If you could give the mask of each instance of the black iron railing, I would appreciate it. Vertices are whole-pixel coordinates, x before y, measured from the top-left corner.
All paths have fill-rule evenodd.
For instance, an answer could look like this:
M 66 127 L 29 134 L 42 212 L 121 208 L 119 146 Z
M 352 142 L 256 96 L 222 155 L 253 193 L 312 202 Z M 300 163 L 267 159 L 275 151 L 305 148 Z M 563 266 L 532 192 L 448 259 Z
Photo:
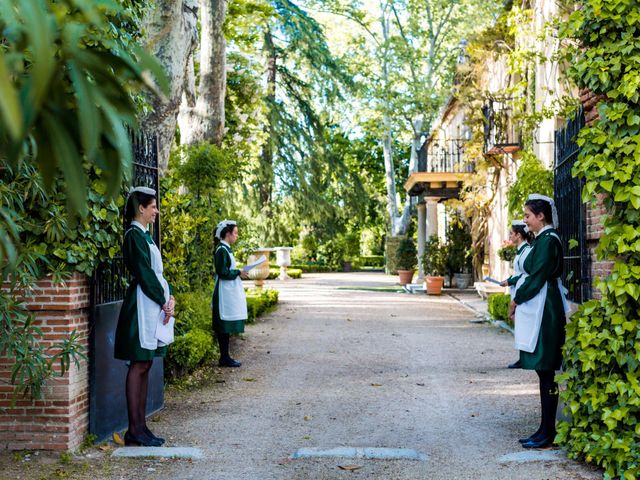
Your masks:
M 418 161 L 418 172 L 441 173 L 472 173 L 475 169 L 475 164 L 466 160 L 464 153 L 464 141 L 457 139 L 442 141 L 435 141 L 428 144 L 426 143 L 420 151 Z
M 123 256 L 120 254 L 99 264 L 92 278 L 91 302 L 93 306 L 114 302 L 124 299 L 128 280 L 128 273 L 125 268 Z M 151 137 L 142 133 L 131 134 L 131 140 L 133 156 L 133 186 L 149 186 L 159 193 L 158 156 L 158 150 L 157 137 Z M 160 245 L 160 221 L 158 216 L 152 232 L 154 241 L 158 245 Z M 161 198 L 158 197 L 158 205 Z M 124 224 L 124 213 L 122 219 Z M 128 227 L 123 224 L 124 229 Z
M 582 200 L 582 189 L 585 181 L 574 177 L 571 172 L 580 150 L 576 142 L 577 135 L 585 124 L 583 112 L 581 108 L 574 118 L 570 119 L 563 128 L 555 131 L 555 154 L 554 195 L 559 217 L 559 232 L 563 246 L 564 254 L 563 283 L 569 291 L 569 299 L 577 303 L 581 303 L 591 298 L 591 284 L 590 257 L 586 237 L 586 207 Z
M 510 99 L 489 99 L 482 109 L 484 120 L 484 155 L 506 154 L 518 151 L 521 147 L 520 128 L 514 117 L 513 109 L 510 103 Z

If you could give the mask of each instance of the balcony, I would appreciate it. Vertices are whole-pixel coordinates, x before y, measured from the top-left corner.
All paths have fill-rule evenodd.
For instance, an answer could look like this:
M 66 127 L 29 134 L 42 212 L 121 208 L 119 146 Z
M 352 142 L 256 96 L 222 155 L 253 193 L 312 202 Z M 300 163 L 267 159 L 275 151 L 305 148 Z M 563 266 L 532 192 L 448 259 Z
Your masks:
M 513 109 L 508 99 L 499 100 L 491 99 L 486 105 L 482 107 L 484 122 L 484 155 L 493 155 L 512 154 L 522 149 L 521 148 L 520 127 L 514 119 Z
M 451 198 L 458 198 L 461 186 L 465 178 L 474 173 L 474 163 L 466 160 L 464 154 L 464 144 L 462 140 L 455 139 L 442 142 L 424 142 L 418 156 L 418 171 L 410 175 L 405 185 L 405 190 L 412 196 L 424 195 L 428 197 Z

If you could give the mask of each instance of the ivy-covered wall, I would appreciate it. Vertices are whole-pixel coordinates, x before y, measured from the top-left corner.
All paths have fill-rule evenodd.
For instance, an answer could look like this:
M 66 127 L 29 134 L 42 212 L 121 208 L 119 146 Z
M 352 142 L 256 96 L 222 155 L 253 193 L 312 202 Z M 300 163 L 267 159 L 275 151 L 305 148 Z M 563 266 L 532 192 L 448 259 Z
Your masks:
M 599 118 L 581 132 L 579 139 L 582 149 L 573 172 L 586 180 L 582 199 L 593 204 L 601 198 L 607 214 L 597 250 L 598 259 L 614 261 L 612 274 L 596 282 L 602 298 L 584 303 L 567 326 L 567 342 L 565 346 L 565 372 L 560 376 L 567 386 L 562 395 L 572 418 L 559 426 L 559 440 L 566 445 L 571 455 L 602 466 L 605 470 L 605 479 L 635 480 L 640 470 L 640 384 L 638 380 L 640 365 L 640 169 L 640 45 L 637 40 L 640 35 L 640 11 L 636 0 L 585 0 L 580 9 L 573 11 L 561 30 L 564 46 L 562 52 L 569 66 L 568 74 L 578 87 L 590 89 L 595 95 L 606 95 L 598 105 Z

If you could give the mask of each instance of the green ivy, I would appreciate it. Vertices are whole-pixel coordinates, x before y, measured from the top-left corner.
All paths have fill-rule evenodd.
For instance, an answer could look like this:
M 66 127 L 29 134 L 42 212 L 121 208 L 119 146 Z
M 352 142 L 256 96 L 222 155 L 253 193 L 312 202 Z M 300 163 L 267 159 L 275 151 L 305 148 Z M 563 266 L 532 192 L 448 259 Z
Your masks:
M 507 195 L 507 202 L 510 219 L 521 219 L 523 215 L 523 206 L 530 194 L 537 193 L 553 197 L 553 171 L 547 169 L 537 157 L 532 152 L 524 151 L 517 172 L 515 181 L 509 188 Z
M 567 326 L 567 341 L 564 348 L 565 372 L 559 377 L 567 386 L 562 396 L 572 419 L 560 424 L 558 439 L 568 447 L 571 457 L 582 457 L 603 467 L 606 479 L 618 478 L 626 480 L 636 479 L 640 470 L 640 392 L 639 376 L 640 350 L 640 170 L 638 166 L 640 159 L 640 13 L 637 0 L 584 0 L 581 9 L 574 11 L 561 29 L 564 47 L 562 52 L 569 66 L 568 74 L 577 86 L 607 96 L 598 106 L 599 120 L 581 131 L 578 141 L 582 149 L 574 168 L 574 174 L 586 180 L 582 199 L 594 203 L 601 198 L 608 214 L 604 222 L 604 232 L 597 249 L 598 258 L 615 260 L 612 275 L 599 280 L 598 286 L 603 298 L 583 304 Z

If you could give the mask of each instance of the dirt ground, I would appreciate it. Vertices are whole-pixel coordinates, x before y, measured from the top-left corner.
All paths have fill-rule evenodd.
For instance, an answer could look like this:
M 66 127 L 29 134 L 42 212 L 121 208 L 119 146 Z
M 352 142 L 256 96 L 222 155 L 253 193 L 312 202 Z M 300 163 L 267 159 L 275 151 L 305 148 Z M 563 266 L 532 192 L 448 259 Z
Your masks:
M 603 478 L 601 471 L 567 458 L 560 451 L 556 460 L 536 461 L 508 461 L 504 456 L 524 452 L 516 440 L 537 429 L 539 405 L 535 372 L 505 369 L 516 357 L 511 334 L 486 324 L 471 323 L 475 316 L 451 296 L 434 297 L 393 292 L 395 277 L 372 273 L 308 274 L 298 281 L 270 283 L 281 291 L 279 309 L 252 326 L 232 344 L 233 355 L 244 363 L 240 369 L 209 369 L 204 386 L 186 391 L 168 390 L 165 409 L 153 419 L 152 430 L 168 439 L 167 446 L 200 447 L 205 457 L 201 460 L 123 460 L 110 458 L 111 445 L 91 448 L 82 455 L 12 452 L 0 453 L 0 478 L 149 479 L 333 479 L 352 478 L 381 479 L 547 479 L 570 480 Z M 426 460 L 370 460 L 357 458 L 291 459 L 291 454 L 300 448 L 377 447 L 413 449 L 426 455 Z

